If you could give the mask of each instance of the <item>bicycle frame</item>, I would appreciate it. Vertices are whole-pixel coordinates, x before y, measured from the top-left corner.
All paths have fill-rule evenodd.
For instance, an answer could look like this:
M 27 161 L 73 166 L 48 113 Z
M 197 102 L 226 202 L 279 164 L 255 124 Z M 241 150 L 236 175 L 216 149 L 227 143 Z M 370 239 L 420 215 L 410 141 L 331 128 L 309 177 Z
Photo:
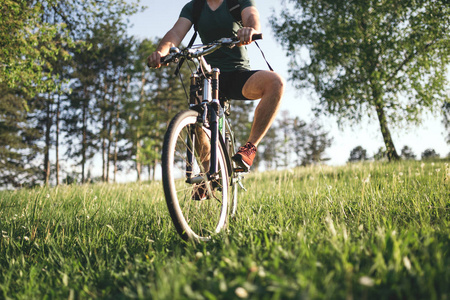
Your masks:
M 201 114 L 201 123 L 210 130 L 211 134 L 210 165 L 208 173 L 208 180 L 212 180 L 217 178 L 217 171 L 218 160 L 217 156 L 218 148 L 218 143 L 220 143 L 220 134 L 222 137 L 222 141 L 224 140 L 225 120 L 225 116 L 220 116 L 221 108 L 219 97 L 219 78 L 220 70 L 216 68 L 211 70 L 210 66 L 206 62 L 203 57 L 199 58 L 202 70 L 206 70 L 201 77 L 197 72 L 191 76 L 190 99 L 190 109 L 197 111 Z M 197 183 L 203 179 L 200 178 L 191 178 L 192 170 L 192 164 L 194 159 L 192 156 L 192 150 L 195 145 L 191 145 L 191 141 L 187 141 L 188 161 L 189 164 L 186 169 L 186 174 L 187 182 L 192 183 Z M 198 93 L 199 79 L 202 87 L 202 96 L 203 98 L 201 104 L 198 104 L 199 100 Z M 233 169 L 229 168 L 229 172 L 230 176 Z M 221 127 L 223 132 L 219 132 L 219 127 Z M 221 120 L 222 124 L 218 124 Z

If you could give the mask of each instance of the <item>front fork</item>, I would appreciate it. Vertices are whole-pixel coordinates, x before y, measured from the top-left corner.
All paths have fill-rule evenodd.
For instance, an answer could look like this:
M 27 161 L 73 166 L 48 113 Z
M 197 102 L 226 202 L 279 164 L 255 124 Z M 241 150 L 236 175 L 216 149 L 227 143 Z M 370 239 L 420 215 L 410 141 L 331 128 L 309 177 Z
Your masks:
M 219 137 L 219 114 L 220 110 L 219 91 L 219 69 L 215 68 L 212 71 L 211 88 L 211 92 L 212 100 L 206 99 L 209 103 L 210 111 L 209 110 L 210 116 L 209 121 L 210 119 L 211 140 L 211 144 L 210 169 L 208 175 L 209 180 L 216 179 L 218 170 L 218 153 L 219 149 L 218 145 Z M 205 103 L 205 98 L 202 102 Z M 203 113 L 206 115 L 207 111 Z
M 221 106 L 219 99 L 219 77 L 220 71 L 216 67 L 212 71 L 211 79 L 205 77 L 203 84 L 203 100 L 201 104 L 202 115 L 201 115 L 203 126 L 209 127 L 211 132 L 210 166 L 208 174 L 207 173 L 208 180 L 213 180 L 218 178 L 218 165 L 219 123 Z M 201 179 L 196 177 L 192 179 L 192 167 L 194 160 L 193 154 L 196 140 L 195 137 L 195 129 L 193 126 L 190 130 L 191 132 L 187 142 L 187 154 L 188 164 L 186 168 L 186 172 L 187 182 L 192 183 L 196 183 Z M 190 102 L 191 106 L 196 105 L 198 95 L 194 94 L 191 90 L 191 97 Z M 196 81 L 199 77 L 191 77 L 191 88 L 196 85 Z

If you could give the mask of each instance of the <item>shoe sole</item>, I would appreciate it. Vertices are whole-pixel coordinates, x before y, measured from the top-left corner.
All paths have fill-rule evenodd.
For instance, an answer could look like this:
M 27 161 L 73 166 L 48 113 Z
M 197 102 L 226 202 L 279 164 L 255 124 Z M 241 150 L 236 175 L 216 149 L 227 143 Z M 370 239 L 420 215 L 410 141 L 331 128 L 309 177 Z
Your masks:
M 209 199 L 206 195 L 205 197 L 204 197 L 200 199 L 196 198 L 192 198 L 192 200 L 197 201 L 201 201 Z
M 209 191 L 205 190 L 204 189 L 202 193 L 197 192 L 199 191 L 197 190 L 194 195 L 192 195 L 191 199 L 195 201 L 201 201 L 206 200 L 210 198 L 208 194 L 208 192 Z
M 232 160 L 238 164 L 238 166 L 242 168 L 243 170 L 243 172 L 249 172 L 251 166 L 247 164 L 247 163 L 242 160 L 242 156 L 239 154 L 237 154 L 232 157 Z

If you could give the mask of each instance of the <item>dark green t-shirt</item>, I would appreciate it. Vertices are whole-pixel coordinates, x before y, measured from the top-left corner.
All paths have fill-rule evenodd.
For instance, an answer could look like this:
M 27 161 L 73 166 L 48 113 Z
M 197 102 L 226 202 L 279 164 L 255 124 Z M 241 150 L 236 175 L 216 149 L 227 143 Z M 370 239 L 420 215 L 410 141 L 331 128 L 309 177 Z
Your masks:
M 240 26 L 229 12 L 226 0 L 224 0 L 222 4 L 213 12 L 206 1 L 198 21 L 198 32 L 201 38 L 202 43 L 206 44 L 224 37 L 235 37 Z M 223 72 L 228 72 L 236 70 L 250 70 L 250 66 L 246 47 L 235 47 L 231 49 L 225 47 L 218 50 L 209 55 L 205 56 L 205 58 L 212 67 L 217 67 Z M 183 17 L 193 22 L 193 0 L 184 6 L 179 17 Z M 255 6 L 254 0 L 239 0 L 241 11 L 246 8 L 251 6 Z

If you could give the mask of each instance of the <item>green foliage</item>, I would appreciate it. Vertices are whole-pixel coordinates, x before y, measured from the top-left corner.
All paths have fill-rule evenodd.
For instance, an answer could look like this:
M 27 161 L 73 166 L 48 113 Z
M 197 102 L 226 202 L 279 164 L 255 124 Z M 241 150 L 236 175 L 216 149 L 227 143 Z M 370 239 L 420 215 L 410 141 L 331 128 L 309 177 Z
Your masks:
M 39 168 L 30 164 L 41 151 L 38 146 L 37 142 L 42 136 L 42 131 L 29 122 L 30 115 L 29 111 L 34 109 L 35 103 L 26 101 L 19 91 L 10 89 L 0 84 L 0 185 L 6 187 L 16 187 L 24 185 L 34 185 L 40 176 L 40 172 Z
M 155 174 L 155 169 L 160 160 L 160 155 L 165 131 L 168 123 L 173 116 L 179 111 L 188 109 L 188 103 L 187 96 L 183 87 L 189 88 L 190 71 L 185 65 L 180 72 L 181 79 L 174 75 L 176 66 L 175 63 L 159 69 L 149 69 L 146 64 L 147 58 L 156 48 L 159 41 L 144 40 L 137 43 L 133 50 L 133 61 L 134 65 L 131 74 L 134 83 L 131 87 L 131 91 L 132 97 L 127 98 L 125 109 L 127 129 L 126 130 L 126 136 L 130 143 L 132 157 L 136 164 L 136 169 L 138 176 L 138 180 L 141 180 L 142 166 L 148 166 L 150 175 L 150 170 L 153 170 L 153 178 Z
M 421 113 L 427 110 L 438 111 L 444 102 L 448 101 L 446 71 L 450 58 L 450 38 L 448 34 L 450 27 L 450 8 L 446 1 L 426 0 L 422 1 L 396 0 L 344 1 L 327 0 L 323 1 L 299 0 L 285 1 L 285 7 L 280 16 L 272 18 L 272 24 L 276 34 L 291 58 L 291 78 L 299 88 L 313 86 L 319 97 L 319 101 L 315 108 L 316 112 L 328 115 L 336 115 L 340 122 L 358 123 L 367 114 L 376 116 L 379 121 L 389 159 L 397 157 L 389 130 L 389 124 L 394 125 L 420 122 Z M 305 53 L 310 54 L 306 59 Z
M 63 123 L 70 155 L 74 153 L 80 156 L 82 169 L 98 145 L 91 141 L 99 140 L 96 130 L 88 126 L 96 124 L 94 118 L 99 108 L 94 104 L 97 91 L 103 90 L 96 85 L 103 74 L 123 68 L 123 64 L 130 63 L 125 56 L 130 54 L 128 43 L 120 43 L 120 37 L 126 29 L 127 23 L 126 16 L 135 13 L 139 7 L 139 1 L 114 0 L 110 1 L 82 0 L 71 0 L 17 1 L 3 0 L 0 8 L 0 85 L 5 94 L 4 98 L 11 102 L 11 107 L 23 110 L 13 113 L 18 117 L 9 125 L 3 127 L 2 137 L 9 137 L 0 147 L 8 150 L 3 151 L 5 169 L 3 173 L 9 182 L 2 181 L 1 184 L 16 184 L 28 176 L 16 176 L 18 172 L 36 174 L 39 166 L 44 166 L 44 177 L 28 179 L 30 184 L 40 180 L 47 183 L 50 175 L 50 149 L 59 139 L 59 127 L 55 130 L 54 126 Z M 111 89 L 112 98 L 126 88 L 117 85 Z M 79 134 L 83 136 L 80 148 L 70 146 L 77 145 L 75 136 Z M 69 98 L 68 80 L 73 84 L 74 92 Z M 117 146 L 119 133 L 110 138 Z M 115 161 L 122 159 L 125 155 L 113 155 Z M 110 118 L 115 122 L 115 129 L 120 127 L 116 118 Z M 2 117 L 1 122 L 7 120 L 11 123 L 10 116 Z M 44 157 L 44 163 L 37 161 L 42 153 Z M 119 82 L 118 78 L 109 78 L 109 80 Z M 69 61 L 76 57 L 77 63 Z M 84 181 L 85 172 L 83 168 L 82 177 Z M 34 132 L 31 139 L 28 132 Z M 44 149 L 37 149 L 38 144 Z
M 19 88 L 30 97 L 37 93 L 55 89 L 56 88 L 54 79 L 51 73 L 52 68 L 52 64 L 60 54 L 63 59 L 69 59 L 69 53 L 62 48 L 61 45 L 73 43 L 64 30 L 65 24 L 50 24 L 42 21 L 41 17 L 42 13 L 42 5 L 38 2 L 33 2 L 30 6 L 30 1 L 22 0 L 3 0 L 0 9 L 1 18 L 0 19 L 0 84 L 4 84 L 11 88 Z
M 54 298 L 161 299 L 234 299 L 245 296 L 252 299 L 444 299 L 450 292 L 449 280 L 450 276 L 450 226 L 448 188 L 450 181 L 450 167 L 443 162 L 427 163 L 410 161 L 391 164 L 376 163 L 352 164 L 345 167 L 330 167 L 320 166 L 246 176 L 244 183 L 249 192 L 242 192 L 237 218 L 229 222 L 229 230 L 215 237 L 211 243 L 193 244 L 184 243 L 177 235 L 171 222 L 159 183 L 146 184 L 65 186 L 0 192 L 0 296 L 6 299 Z
M 429 148 L 430 149 L 426 149 L 421 155 L 421 158 L 424 160 L 437 159 L 441 156 L 433 149 Z
M 385 148 L 384 147 L 380 147 L 376 153 L 374 154 L 373 159 L 377 161 L 380 161 L 387 160 L 387 152 Z M 402 155 L 403 153 L 403 151 L 404 147 L 402 150 Z
M 250 134 L 252 123 L 250 116 L 254 111 L 255 107 L 255 101 L 232 100 L 230 104 L 230 113 L 229 119 L 235 134 L 236 144 L 237 148 L 243 145 L 248 141 Z
M 365 161 L 369 159 L 367 152 L 368 151 L 361 146 L 358 146 L 351 150 L 348 162 L 356 162 Z
M 411 148 L 409 146 L 405 145 L 402 149 L 401 152 L 401 156 L 402 158 L 407 160 L 412 159 L 412 160 L 416 158 L 416 156 L 413 152 Z
M 313 120 L 311 123 L 307 124 L 308 125 L 296 134 L 303 133 L 303 137 L 301 137 L 302 144 L 300 144 L 303 149 L 301 157 L 301 165 L 304 166 L 315 164 L 322 163 L 330 159 L 325 156 L 325 151 L 331 146 L 333 139 L 328 137 L 329 133 L 324 130 L 317 120 Z
M 305 166 L 313 164 L 318 164 L 322 163 L 328 159 L 325 152 L 331 145 L 333 139 L 328 137 L 329 133 L 324 130 L 317 119 L 307 123 L 301 120 L 297 117 L 291 117 L 288 111 L 281 111 L 281 117 L 272 127 L 262 142 L 262 151 L 260 155 L 262 160 L 264 160 L 266 168 L 269 169 L 280 167 L 299 166 Z
M 292 77 L 301 87 L 309 84 L 313 85 L 320 96 L 319 110 L 357 121 L 364 115 L 381 99 L 390 112 L 389 122 L 397 122 L 404 119 L 416 120 L 424 107 L 439 108 L 438 104 L 448 97 L 445 92 L 445 72 L 449 59 L 448 37 L 450 8 L 441 1 L 337 1 L 326 1 L 292 0 L 291 9 L 283 11 L 280 18 L 272 21 L 274 28 L 281 41 L 292 55 L 294 67 L 291 72 Z M 302 46 L 309 50 L 309 59 L 305 61 L 300 60 Z M 408 103 L 402 103 L 400 95 L 408 95 Z

